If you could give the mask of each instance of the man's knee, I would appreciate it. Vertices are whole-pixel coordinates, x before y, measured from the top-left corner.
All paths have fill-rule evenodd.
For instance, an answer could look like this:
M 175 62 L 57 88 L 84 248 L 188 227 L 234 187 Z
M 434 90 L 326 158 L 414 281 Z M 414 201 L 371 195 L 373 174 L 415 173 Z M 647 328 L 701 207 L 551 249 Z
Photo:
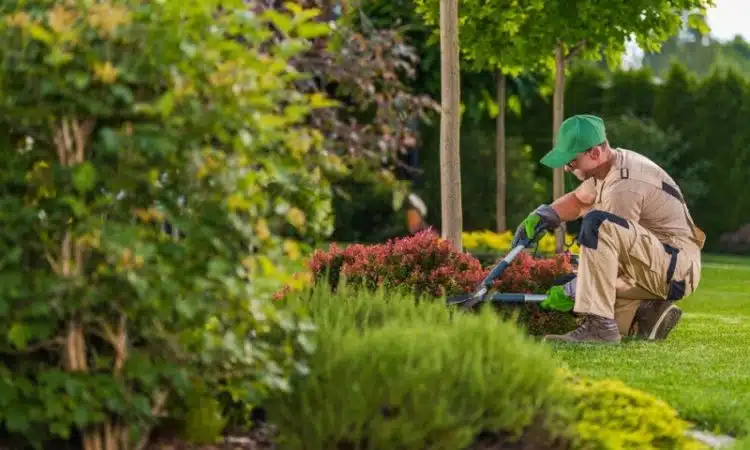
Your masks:
M 625 228 L 630 228 L 627 220 L 614 214 L 604 211 L 595 209 L 590 211 L 583 219 L 578 239 L 580 245 L 588 248 L 595 249 L 598 247 L 600 229 L 605 222 L 610 222 Z

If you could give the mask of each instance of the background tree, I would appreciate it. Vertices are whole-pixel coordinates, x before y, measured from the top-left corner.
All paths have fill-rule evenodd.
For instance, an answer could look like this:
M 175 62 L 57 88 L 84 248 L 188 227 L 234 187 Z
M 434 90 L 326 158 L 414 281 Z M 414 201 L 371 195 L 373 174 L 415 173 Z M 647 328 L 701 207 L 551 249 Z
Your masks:
M 441 54 L 441 133 L 440 146 L 442 235 L 454 244 L 458 249 L 462 248 L 463 219 L 461 193 L 460 154 L 460 122 L 461 118 L 460 101 L 459 44 L 458 13 L 458 0 L 440 0 L 440 32 Z
M 506 134 L 505 130 L 506 98 L 506 76 L 519 76 L 526 69 L 538 69 L 543 48 L 532 48 L 532 43 L 519 34 L 523 22 L 543 8 L 544 4 L 543 0 L 497 0 L 490 2 L 475 0 L 463 0 L 461 4 L 459 15 L 459 29 L 461 54 L 468 70 L 476 72 L 489 71 L 495 73 L 496 123 L 495 159 L 496 181 L 496 228 L 499 233 L 507 229 L 506 198 L 507 187 L 506 166 Z M 429 25 L 434 26 L 438 23 L 439 0 L 417 0 L 417 10 Z

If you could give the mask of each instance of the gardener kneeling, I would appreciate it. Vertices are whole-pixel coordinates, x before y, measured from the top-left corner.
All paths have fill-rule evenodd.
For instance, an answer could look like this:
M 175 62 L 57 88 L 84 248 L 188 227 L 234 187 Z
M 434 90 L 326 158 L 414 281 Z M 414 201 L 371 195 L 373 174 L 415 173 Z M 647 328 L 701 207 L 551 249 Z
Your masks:
M 619 342 L 623 336 L 635 335 L 649 339 L 664 339 L 681 318 L 682 310 L 673 304 L 696 290 L 701 272 L 701 252 L 706 236 L 694 223 L 678 186 L 664 170 L 648 158 L 630 150 L 610 147 L 602 120 L 596 116 L 578 115 L 567 119 L 560 128 L 555 146 L 540 162 L 551 168 L 563 167 L 583 182 L 576 190 L 560 197 L 550 205 L 541 205 L 518 226 L 513 244 L 540 226 L 545 230 L 553 231 L 563 222 L 583 218 L 578 240 L 581 250 L 577 276 L 566 285 L 552 288 L 542 308 L 569 311 L 585 316 L 579 328 L 563 335 L 547 335 L 546 340 L 577 342 Z

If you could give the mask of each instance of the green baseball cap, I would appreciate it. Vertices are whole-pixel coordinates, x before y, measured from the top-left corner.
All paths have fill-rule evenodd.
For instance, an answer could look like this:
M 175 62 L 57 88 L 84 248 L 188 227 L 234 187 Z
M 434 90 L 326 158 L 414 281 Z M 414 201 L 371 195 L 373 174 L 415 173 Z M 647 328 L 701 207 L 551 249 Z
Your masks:
M 554 148 L 545 155 L 539 162 L 551 168 L 558 168 L 562 167 L 577 157 L 577 155 L 586 151 L 592 147 L 603 143 L 606 139 L 606 135 L 604 123 L 602 119 L 593 115 L 575 115 L 565 120 L 562 124 L 558 132 L 556 142 Z

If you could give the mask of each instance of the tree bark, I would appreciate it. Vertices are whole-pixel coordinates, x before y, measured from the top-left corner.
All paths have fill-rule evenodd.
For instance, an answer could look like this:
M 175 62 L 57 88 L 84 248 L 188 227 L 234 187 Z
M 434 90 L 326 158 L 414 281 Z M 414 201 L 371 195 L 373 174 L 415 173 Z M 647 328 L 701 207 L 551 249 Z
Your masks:
M 443 237 L 452 243 L 457 249 L 462 250 L 461 234 L 462 230 L 462 210 L 460 164 L 460 85 L 458 34 L 458 9 L 457 0 L 441 0 L 440 5 L 441 80 L 441 125 L 440 150 L 442 233 Z
M 558 41 L 555 54 L 555 85 L 553 101 L 553 146 L 556 141 L 558 131 L 563 121 L 564 113 L 565 65 L 566 67 L 566 59 L 562 42 Z M 564 172 L 562 168 L 553 169 L 553 199 L 556 199 L 565 194 L 564 177 Z M 564 222 L 555 232 L 555 239 L 556 243 L 555 248 L 556 253 L 561 253 L 564 247 L 566 231 Z
M 507 184 L 506 173 L 506 138 L 505 125 L 506 103 L 506 84 L 505 77 L 502 72 L 498 69 L 496 92 L 498 108 L 498 114 L 496 120 L 496 224 L 498 233 L 502 233 L 507 229 L 506 216 L 506 188 Z

